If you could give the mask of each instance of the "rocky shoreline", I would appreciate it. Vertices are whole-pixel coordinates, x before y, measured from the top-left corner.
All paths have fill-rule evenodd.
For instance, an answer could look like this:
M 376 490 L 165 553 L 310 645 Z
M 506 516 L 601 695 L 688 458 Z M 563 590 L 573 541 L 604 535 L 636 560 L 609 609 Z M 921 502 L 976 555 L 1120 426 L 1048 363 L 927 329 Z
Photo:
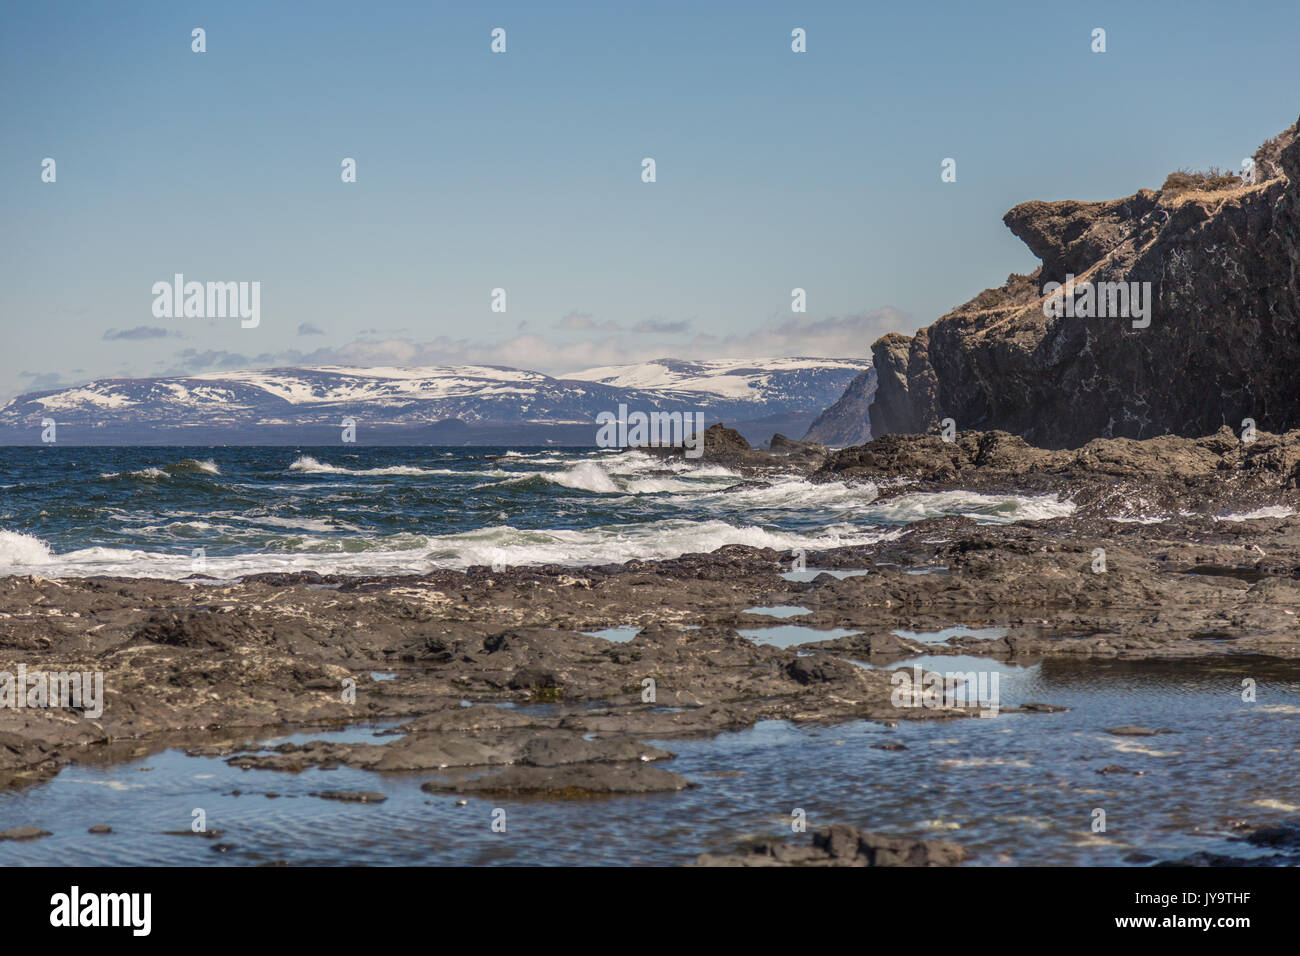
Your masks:
M 98 719 L 55 708 L 0 708 L 0 788 L 25 788 L 74 763 L 109 763 L 177 747 L 246 767 L 294 772 L 318 766 L 429 773 L 428 793 L 584 798 L 682 790 L 692 784 L 671 770 L 673 753 L 647 742 L 706 736 L 771 720 L 815 722 L 967 719 L 979 712 L 969 701 L 924 708 L 895 706 L 890 668 L 914 654 L 979 656 L 1001 661 L 1069 659 L 1194 661 L 1234 655 L 1289 662 L 1300 659 L 1300 518 L 1283 512 L 1299 501 L 1300 431 L 1244 443 L 1226 432 L 1203 439 L 1106 440 L 1069 452 L 1045 452 L 1001 433 L 962 433 L 949 443 L 936 436 L 890 436 L 842 452 L 776 441 L 777 455 L 714 441 L 705 457 L 730 462 L 756 482 L 772 471 L 801 471 L 819 480 L 871 481 L 883 498 L 946 489 L 1052 495 L 1077 503 L 1072 515 L 1009 525 L 941 517 L 901 526 L 877 544 L 800 554 L 738 546 L 666 560 L 593 567 L 474 568 L 397 577 L 256 574 L 238 581 L 0 578 L 0 671 L 102 671 L 106 701 Z M 400 722 L 389 745 L 312 742 L 259 753 L 255 742 L 286 728 L 330 728 L 383 720 Z M 851 854 L 841 833 L 813 850 L 760 850 L 761 863 L 856 864 L 891 856 L 866 837 Z M 737 633 L 780 623 L 755 607 L 798 606 L 798 625 L 853 633 L 782 648 Z M 960 636 L 925 646 L 893 632 L 936 632 L 956 626 L 1005 628 L 999 637 Z M 888 851 L 903 860 L 958 862 L 946 849 L 900 847 Z M 866 573 L 788 580 L 801 556 L 808 568 Z M 637 636 L 621 643 L 582 632 L 634 626 Z M 1225 521 L 1223 511 L 1278 508 L 1278 516 Z M 1018 708 L 1050 720 L 1051 700 Z

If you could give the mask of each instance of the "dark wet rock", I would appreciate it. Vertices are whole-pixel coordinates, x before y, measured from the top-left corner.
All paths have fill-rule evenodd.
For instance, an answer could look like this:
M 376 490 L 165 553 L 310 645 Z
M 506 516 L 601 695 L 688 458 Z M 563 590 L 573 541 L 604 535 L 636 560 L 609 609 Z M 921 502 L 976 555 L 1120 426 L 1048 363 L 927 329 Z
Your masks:
M 1261 867 L 1294 866 L 1300 863 L 1300 858 L 1294 855 L 1276 854 L 1265 857 L 1240 857 L 1224 854 L 1218 854 L 1206 851 L 1200 851 L 1177 859 L 1158 862 L 1152 865 L 1159 868 L 1175 867 L 1189 868 L 1194 867 Z
M 1166 433 L 1197 437 L 1252 417 L 1265 430 L 1300 427 L 1300 400 L 1294 387 L 1294 370 L 1300 361 L 1300 295 L 1292 278 L 1300 261 L 1300 147 L 1293 125 L 1261 153 L 1257 184 L 1236 183 L 1211 192 L 1168 188 L 1104 202 L 1027 202 L 1009 211 L 1003 221 L 1043 262 L 1030 276 L 1011 276 L 1001 288 L 986 291 L 912 336 L 889 335 L 873 344 L 873 363 L 880 379 L 870 414 L 873 435 L 925 432 L 949 417 L 961 428 L 996 429 L 1016 434 L 1041 447 L 1070 448 L 1099 437 L 1147 438 Z M 1044 284 L 1065 281 L 1068 273 L 1095 283 L 1150 282 L 1153 300 L 1147 328 L 1134 328 L 1130 318 L 1044 315 Z
M 667 751 L 647 745 L 628 737 L 600 738 L 589 740 L 576 734 L 555 734 L 535 735 L 524 744 L 520 764 L 539 767 L 555 767 L 569 764 L 619 762 L 632 760 L 647 761 L 671 759 L 673 755 Z
M 825 445 L 818 442 L 806 440 L 802 441 L 791 439 L 777 432 L 772 438 L 768 444 L 767 450 L 769 454 L 789 459 L 801 459 L 818 463 L 827 455 L 827 449 Z
M 1258 847 L 1268 847 L 1292 850 L 1300 850 L 1300 824 L 1263 826 L 1255 829 L 1246 836 L 1247 842 Z
M 96 825 L 89 828 L 87 832 L 93 834 L 109 834 L 113 832 L 110 826 L 106 825 Z
M 534 726 L 539 719 L 523 712 L 489 705 L 458 706 L 457 702 L 452 701 L 402 725 L 400 729 L 386 732 L 390 734 L 407 733 L 440 732 L 444 733 L 467 732 L 479 733 L 489 731 Z
M 295 572 L 272 572 L 260 573 L 246 576 L 243 580 L 249 583 L 265 584 L 275 586 L 298 585 L 308 584 L 321 585 L 335 579 L 325 577 L 315 571 L 299 571 Z
M 488 730 L 472 734 L 411 731 L 390 744 L 381 745 L 311 741 L 305 744 L 282 744 L 271 753 L 237 754 L 226 761 L 237 768 L 300 772 L 307 769 L 341 765 L 376 771 L 408 771 L 463 767 L 478 767 L 519 763 L 537 766 L 556 766 L 560 764 L 672 759 L 672 754 L 626 736 L 604 736 L 588 739 L 574 732 L 535 726 L 526 729 Z
M 889 632 L 869 634 L 856 634 L 826 641 L 815 642 L 799 645 L 802 650 L 823 650 L 838 654 L 871 658 L 898 658 L 922 653 L 927 649 L 919 642 L 906 639 Z
M 861 673 L 860 669 L 847 662 L 833 657 L 827 654 L 818 654 L 813 656 L 798 657 L 786 664 L 786 671 L 798 684 L 805 685 L 839 682 L 856 682 Z
M 778 433 L 770 440 L 768 449 L 753 448 L 741 433 L 720 423 L 715 423 L 704 430 L 700 454 L 689 460 L 723 465 L 748 476 L 783 473 L 793 470 L 812 471 L 824 460 L 827 448 L 816 442 L 794 440 Z M 665 447 L 637 447 L 634 451 L 661 458 L 685 458 L 685 446 Z
M 1106 732 L 1114 736 L 1129 736 L 1140 737 L 1174 733 L 1172 730 L 1160 729 L 1160 730 L 1134 725 L 1126 725 L 1112 728 L 1108 728 Z
M 380 792 L 370 791 L 322 791 L 313 794 L 321 799 L 340 802 L 369 804 L 380 803 L 388 799 L 387 795 Z
M 165 645 L 170 647 L 208 649 L 229 652 L 244 644 L 260 642 L 264 639 L 247 615 L 238 610 L 222 611 L 205 609 L 196 612 L 158 614 L 150 616 L 143 626 L 135 632 L 134 639 L 141 642 Z
M 1244 857 L 1206 852 L 1199 852 L 1184 857 L 1154 864 L 1163 867 L 1196 867 L 1285 866 L 1292 867 L 1300 865 L 1300 824 L 1291 823 L 1271 824 L 1257 824 L 1247 823 L 1237 825 L 1238 834 L 1230 839 L 1250 844 L 1254 847 L 1282 851 L 1263 856 Z
M 560 681 L 554 671 L 541 667 L 526 666 L 517 670 L 508 680 L 507 687 L 514 689 L 526 689 L 536 691 L 560 691 Z
M 0 842 L 10 841 L 17 842 L 25 842 L 32 841 L 52 835 L 51 832 L 32 826 L 23 826 L 0 831 Z
M 632 764 L 585 764 L 556 767 L 513 766 L 501 771 L 463 780 L 436 780 L 423 784 L 421 789 L 431 793 L 445 792 L 493 795 L 529 795 L 557 799 L 576 799 L 612 795 L 680 791 L 692 785 L 684 777 L 640 763 Z
M 777 841 L 763 841 L 751 845 L 748 853 L 719 856 L 705 854 L 697 859 L 695 866 L 853 866 L 910 867 L 954 866 L 963 862 L 970 856 L 962 846 L 945 841 L 927 841 L 890 837 L 871 833 L 846 825 L 833 825 L 814 834 L 811 846 Z
M 1300 505 L 1300 430 L 1279 435 L 1258 431 L 1253 442 L 1243 442 L 1227 427 L 1199 439 L 1164 436 L 1142 441 L 1126 439 L 1096 439 L 1078 448 L 1054 451 L 1034 447 L 1021 438 L 1002 431 L 959 431 L 952 442 L 935 435 L 889 434 L 862 445 L 832 453 L 812 477 L 813 481 L 883 481 L 880 496 L 946 490 L 1063 496 L 1075 503 L 1078 516 L 1146 517 L 1152 514 L 1178 515 L 1183 511 L 1216 513 L 1225 507 L 1246 512 L 1262 505 Z
M 718 462 L 734 461 L 739 463 L 749 458 L 753 450 L 746 439 L 737 431 L 718 423 L 706 429 L 703 436 L 703 457 L 708 460 Z

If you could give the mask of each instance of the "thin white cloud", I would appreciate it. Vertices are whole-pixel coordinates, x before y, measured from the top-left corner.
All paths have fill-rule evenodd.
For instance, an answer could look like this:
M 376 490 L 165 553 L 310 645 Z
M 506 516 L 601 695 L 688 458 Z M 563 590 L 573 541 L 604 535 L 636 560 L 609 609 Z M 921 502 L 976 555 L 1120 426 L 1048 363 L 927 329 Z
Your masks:
M 735 358 L 799 356 L 858 358 L 869 357 L 871 343 L 888 332 L 908 330 L 913 326 L 906 315 L 889 307 L 873 311 L 818 319 L 804 316 L 774 319 L 749 332 L 722 336 L 699 334 L 686 338 L 661 339 L 641 334 L 612 334 L 566 342 L 534 334 L 520 334 L 496 343 L 476 343 L 443 337 L 420 343 L 404 338 L 353 341 L 341 347 L 283 354 L 277 360 L 283 364 L 364 366 L 385 365 L 414 366 L 464 364 L 502 365 L 558 374 L 596 366 L 638 363 L 666 356 L 696 360 Z

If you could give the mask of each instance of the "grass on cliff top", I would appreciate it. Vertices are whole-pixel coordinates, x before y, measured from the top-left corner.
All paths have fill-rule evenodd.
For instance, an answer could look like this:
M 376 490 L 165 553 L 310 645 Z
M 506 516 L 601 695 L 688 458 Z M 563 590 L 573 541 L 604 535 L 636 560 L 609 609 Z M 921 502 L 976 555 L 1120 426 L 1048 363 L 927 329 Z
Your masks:
M 1028 275 L 1014 274 L 1009 275 L 1007 281 L 1002 287 L 984 290 L 968 302 L 951 311 L 958 312 L 992 311 L 998 309 L 1019 308 L 1039 298 L 1038 284 L 1041 268 Z
M 1235 173 L 1211 166 L 1208 170 L 1200 171 L 1181 169 L 1169 174 L 1160 191 L 1178 193 L 1191 191 L 1208 192 L 1235 188 L 1248 184 Z

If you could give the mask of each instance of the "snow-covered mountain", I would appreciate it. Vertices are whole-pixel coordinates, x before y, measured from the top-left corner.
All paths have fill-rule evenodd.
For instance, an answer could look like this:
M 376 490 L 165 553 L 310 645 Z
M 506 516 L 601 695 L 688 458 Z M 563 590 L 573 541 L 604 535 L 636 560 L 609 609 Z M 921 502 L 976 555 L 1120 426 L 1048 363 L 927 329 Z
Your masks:
M 670 359 L 661 359 L 639 364 L 593 368 L 568 374 L 563 378 L 593 382 L 625 388 L 668 391 L 726 398 L 738 401 L 771 402 L 787 405 L 812 392 L 820 392 L 829 376 L 842 381 L 837 372 L 845 372 L 845 384 L 870 365 L 869 361 L 804 358 L 780 358 L 694 362 Z
M 43 419 L 57 422 L 60 441 L 132 443 L 249 443 L 335 440 L 343 418 L 356 420 L 359 440 L 473 443 L 497 440 L 591 444 L 596 415 L 603 411 L 696 411 L 767 439 L 774 430 L 801 433 L 821 410 L 836 401 L 868 361 L 781 358 L 743 361 L 688 362 L 666 359 L 641 364 L 592 369 L 557 378 L 533 371 L 493 366 L 351 368 L 347 367 L 290 368 L 201 374 L 176 378 L 105 379 L 69 388 L 23 394 L 0 407 L 0 443 L 38 442 Z

